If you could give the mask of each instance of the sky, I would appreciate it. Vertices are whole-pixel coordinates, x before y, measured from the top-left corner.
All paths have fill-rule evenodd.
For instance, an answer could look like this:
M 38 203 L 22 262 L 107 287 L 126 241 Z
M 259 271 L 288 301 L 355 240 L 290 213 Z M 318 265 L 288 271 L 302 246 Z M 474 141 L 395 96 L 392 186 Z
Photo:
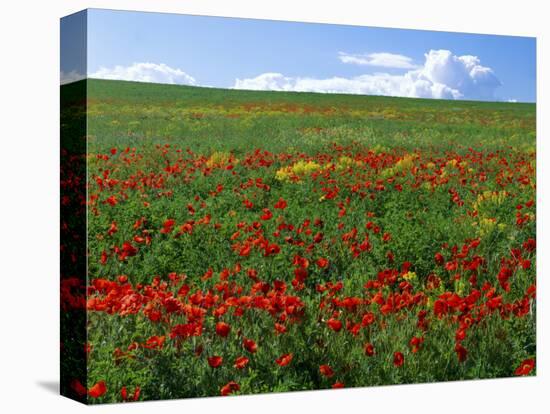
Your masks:
M 536 102 L 536 38 L 321 24 L 136 12 L 92 9 L 61 20 L 61 81 L 65 83 L 85 77 L 242 89 L 298 91 L 452 99 L 524 102 Z M 87 33 L 86 56 L 75 59 L 73 50 L 82 45 L 83 33 Z

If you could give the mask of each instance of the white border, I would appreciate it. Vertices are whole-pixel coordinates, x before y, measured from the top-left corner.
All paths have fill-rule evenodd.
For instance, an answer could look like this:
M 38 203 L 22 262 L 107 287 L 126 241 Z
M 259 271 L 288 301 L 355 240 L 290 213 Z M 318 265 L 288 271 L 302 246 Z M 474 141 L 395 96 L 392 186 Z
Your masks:
M 548 273 L 550 256 L 543 254 L 548 245 L 548 222 L 549 204 L 545 202 L 549 177 L 543 159 L 550 156 L 544 139 L 548 134 L 549 49 L 545 41 L 549 30 L 543 1 L 524 0 L 519 2 L 456 0 L 452 2 L 420 0 L 387 0 L 382 2 L 345 0 L 333 1 L 280 0 L 274 1 L 220 0 L 62 0 L 34 2 L 27 0 L 5 1 L 0 4 L 1 73 L 0 174 L 2 181 L 0 201 L 0 330 L 0 407 L 3 412 L 38 412 L 75 413 L 84 412 L 84 407 L 58 396 L 52 389 L 58 377 L 58 233 L 59 159 L 58 146 L 59 18 L 87 7 L 106 8 L 314 22 L 530 36 L 537 36 L 538 74 L 538 239 L 538 374 L 537 378 L 491 380 L 263 395 L 232 398 L 215 398 L 103 406 L 93 409 L 102 412 L 171 412 L 270 413 L 366 411 L 440 413 L 530 413 L 543 412 L 550 386 L 547 350 L 550 345 L 542 323 L 547 321 L 546 299 L 550 294 L 545 278 Z

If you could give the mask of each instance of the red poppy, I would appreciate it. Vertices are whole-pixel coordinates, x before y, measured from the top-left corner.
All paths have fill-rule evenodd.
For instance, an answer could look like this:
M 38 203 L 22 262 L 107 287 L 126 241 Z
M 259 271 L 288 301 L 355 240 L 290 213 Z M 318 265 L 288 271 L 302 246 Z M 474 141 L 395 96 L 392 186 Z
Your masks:
M 231 328 L 230 325 L 224 322 L 218 322 L 215 329 L 217 334 L 222 337 L 227 337 L 230 332 Z
M 318 266 L 321 268 L 325 268 L 327 267 L 329 263 L 328 259 L 324 258 L 319 258 L 316 263 L 317 263 L 317 267 Z
M 319 232 L 318 233 L 317 232 L 313 238 L 314 243 L 319 243 L 323 240 L 324 236 L 323 233 Z
M 86 395 L 87 391 L 86 389 L 78 379 L 73 379 L 70 384 L 72 389 L 77 395 L 81 397 L 85 395 Z
M 141 388 L 138 386 L 136 386 L 134 391 L 133 398 L 132 396 L 133 401 L 137 401 L 139 398 L 141 392 Z
M 238 369 L 242 369 L 246 367 L 248 365 L 249 361 L 248 357 L 242 356 L 235 359 L 234 368 Z
M 123 401 L 126 401 L 127 399 L 128 393 L 127 395 L 127 390 L 126 386 L 123 386 L 121 390 L 121 397 Z
M 165 341 L 165 336 L 151 336 L 143 345 L 143 347 L 149 349 L 162 349 Z
M 113 195 L 109 197 L 104 201 L 108 204 L 112 206 L 115 206 L 118 202 L 117 198 Z
M 332 377 L 334 375 L 334 371 L 332 369 L 329 365 L 321 365 L 319 368 L 320 374 L 328 378 Z
M 284 199 L 280 198 L 279 199 L 275 204 L 274 207 L 276 209 L 285 209 L 287 207 L 287 203 Z
M 533 359 L 525 359 L 521 364 L 515 371 L 514 374 L 517 376 L 524 376 L 529 375 L 532 370 L 534 369 L 535 365 L 535 360 Z
M 420 349 L 424 341 L 424 338 L 422 337 L 414 337 L 410 340 L 409 345 L 410 343 L 412 353 L 417 353 Z
M 217 368 L 222 365 L 223 360 L 224 359 L 220 356 L 207 357 L 208 363 L 212 368 Z
M 335 318 L 330 318 L 327 322 L 327 326 L 328 324 L 329 328 L 336 332 L 339 332 L 342 328 L 342 322 L 339 320 Z
M 265 208 L 261 211 L 264 213 L 260 216 L 261 220 L 268 220 L 272 218 L 273 216 L 273 215 L 269 209 Z
M 375 353 L 374 346 L 370 343 L 366 343 L 364 347 L 365 354 L 370 357 L 375 355 Z
M 118 231 L 117 223 L 114 220 L 111 224 L 111 225 L 107 232 L 108 235 L 111 236 Z
M 107 261 L 108 257 L 108 256 L 105 250 L 103 250 L 101 254 L 100 263 L 103 265 L 105 265 Z
M 459 343 L 458 342 L 455 346 L 455 351 L 457 354 L 457 355 L 459 362 L 463 362 L 466 360 L 467 356 L 467 352 L 466 348 Z
M 160 233 L 165 234 L 171 233 L 175 224 L 175 220 L 173 219 L 168 219 L 163 223 L 163 227 L 160 231 Z
M 336 382 L 332 385 L 333 390 L 334 389 L 340 389 L 345 387 L 344 383 L 343 383 L 339 381 L 338 381 Z
M 106 393 L 107 389 L 105 382 L 106 381 L 99 381 L 88 390 L 88 395 L 93 398 L 98 398 L 102 396 Z
M 278 365 L 282 367 L 286 366 L 291 362 L 293 358 L 293 354 L 291 353 L 287 354 L 285 354 L 276 359 L 276 361 L 275 361 Z
M 282 334 L 286 333 L 287 329 L 285 325 L 281 324 L 276 322 L 275 325 L 275 329 L 277 333 Z
M 306 279 L 308 275 L 308 270 L 302 267 L 297 267 L 294 272 L 295 274 L 295 280 L 299 283 L 303 283 Z
M 371 312 L 367 312 L 369 313 L 365 313 L 362 319 L 362 326 L 366 327 L 370 325 L 375 322 L 375 317 L 373 313 Z
M 257 350 L 257 345 L 254 340 L 249 339 L 245 338 L 244 340 L 243 338 L 243 346 L 247 351 L 251 353 L 255 353 Z
M 221 388 L 221 394 L 222 396 L 226 396 L 231 394 L 240 390 L 240 385 L 233 381 L 231 381 L 225 385 Z
M 400 352 L 394 352 L 393 363 L 395 367 L 400 367 L 403 365 L 404 361 L 404 355 Z

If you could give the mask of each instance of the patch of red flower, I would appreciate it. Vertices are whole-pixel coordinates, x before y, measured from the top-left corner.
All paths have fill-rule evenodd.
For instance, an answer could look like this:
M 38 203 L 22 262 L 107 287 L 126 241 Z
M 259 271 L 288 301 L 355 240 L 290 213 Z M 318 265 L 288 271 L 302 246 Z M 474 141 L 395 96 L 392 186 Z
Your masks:
M 328 378 L 332 377 L 334 374 L 334 372 L 332 368 L 328 365 L 321 365 L 319 368 L 320 374 Z
M 291 353 L 287 354 L 285 354 L 276 359 L 276 361 L 275 361 L 278 365 L 282 367 L 287 366 L 291 362 L 293 358 L 293 354 Z
M 230 332 L 231 328 L 230 325 L 224 322 L 218 322 L 216 325 L 215 329 L 217 334 L 218 335 L 225 338 L 226 337 L 227 337 Z
M 223 361 L 223 358 L 220 356 L 207 357 L 208 363 L 212 368 L 216 368 L 220 367 Z
M 395 367 L 401 367 L 404 363 L 404 355 L 400 352 L 394 352 L 393 363 Z
M 231 381 L 224 385 L 221 389 L 221 394 L 222 396 L 226 396 L 234 393 L 240 390 L 240 385 L 233 381 Z
M 245 338 L 244 340 L 243 338 L 243 346 L 247 351 L 251 353 L 255 353 L 257 350 L 257 344 L 253 340 Z
M 107 388 L 105 382 L 106 381 L 99 381 L 88 390 L 88 395 L 93 398 L 98 398 L 102 396 L 107 392 Z
M 238 369 L 242 369 L 246 367 L 248 365 L 249 361 L 248 357 L 242 356 L 235 359 L 234 368 Z
M 519 367 L 515 370 L 514 375 L 519 376 L 524 376 L 529 375 L 534 368 L 535 366 L 535 360 L 533 359 L 526 359 L 521 363 Z

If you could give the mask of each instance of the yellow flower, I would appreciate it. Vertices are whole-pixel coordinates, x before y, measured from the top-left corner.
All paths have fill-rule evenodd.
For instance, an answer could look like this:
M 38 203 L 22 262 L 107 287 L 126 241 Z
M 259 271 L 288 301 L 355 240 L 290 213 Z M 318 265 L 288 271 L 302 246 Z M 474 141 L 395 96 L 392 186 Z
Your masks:
M 291 179 L 296 178 L 299 180 L 305 176 L 311 174 L 312 172 L 320 170 L 321 166 L 317 163 L 313 161 L 306 161 L 301 160 L 291 166 L 283 167 L 276 172 L 275 178 L 280 181 L 291 181 Z
M 234 158 L 231 153 L 223 152 L 214 152 L 209 158 L 206 163 L 207 167 L 212 168 L 217 167 L 221 167 L 225 166 L 230 163 L 234 164 L 238 163 L 238 159 Z
M 413 280 L 417 278 L 417 274 L 414 272 L 408 271 L 410 272 L 408 272 L 402 276 L 403 279 L 408 280 Z

